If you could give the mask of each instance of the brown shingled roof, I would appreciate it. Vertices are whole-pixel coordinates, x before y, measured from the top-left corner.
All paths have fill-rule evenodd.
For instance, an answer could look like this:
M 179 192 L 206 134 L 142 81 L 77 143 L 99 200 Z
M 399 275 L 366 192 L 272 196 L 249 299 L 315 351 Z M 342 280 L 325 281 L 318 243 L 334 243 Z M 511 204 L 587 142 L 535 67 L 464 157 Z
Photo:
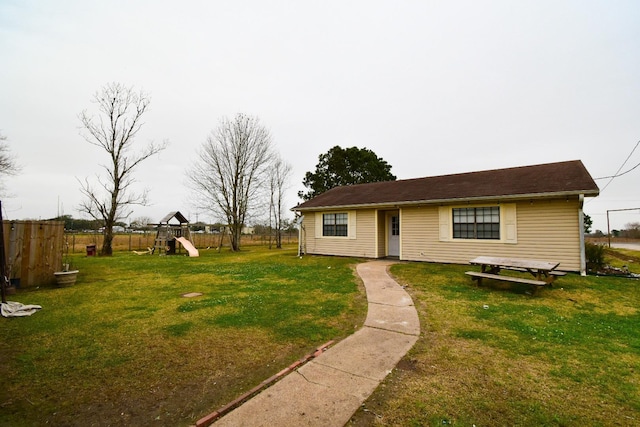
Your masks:
M 533 197 L 574 195 L 597 196 L 600 190 L 580 160 L 519 167 L 403 180 L 382 182 L 336 187 L 321 194 L 316 197 L 297 206 L 293 210 L 305 210 L 314 208 L 339 207 L 352 207 L 372 205 L 425 203 L 435 203 L 445 201 L 456 201 L 493 198 Z
M 179 221 L 180 224 L 185 224 L 189 222 L 179 211 L 173 211 L 175 212 L 171 212 L 164 217 L 164 218 L 160 220 L 160 224 L 167 223 L 172 219 L 174 218 Z

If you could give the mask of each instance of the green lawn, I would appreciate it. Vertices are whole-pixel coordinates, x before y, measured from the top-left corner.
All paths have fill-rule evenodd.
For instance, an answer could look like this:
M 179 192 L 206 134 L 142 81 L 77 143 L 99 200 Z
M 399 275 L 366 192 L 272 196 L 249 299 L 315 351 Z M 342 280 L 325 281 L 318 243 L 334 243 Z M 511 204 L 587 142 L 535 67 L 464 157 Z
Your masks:
M 352 268 L 360 260 L 332 257 L 295 256 L 295 248 L 270 251 L 263 247 L 249 247 L 241 253 L 201 251 L 201 258 L 154 256 L 118 253 L 112 258 L 76 256 L 73 263 L 82 271 L 77 285 L 66 288 L 47 288 L 21 292 L 9 299 L 45 307 L 30 318 L 0 319 L 0 373 L 3 383 L 0 393 L 0 426 L 77 425 L 187 425 L 223 405 L 330 339 L 341 339 L 362 326 L 367 308 L 363 289 Z M 469 266 L 401 262 L 391 267 L 392 274 L 412 295 L 421 320 L 422 333 L 418 342 L 352 419 L 351 425 L 425 426 L 550 425 L 640 425 L 640 281 L 631 279 L 568 274 L 534 298 L 527 294 L 529 287 L 475 287 L 465 273 Z M 640 272 L 637 253 L 621 254 L 631 271 Z M 201 297 L 183 298 L 187 292 L 202 292 Z
M 270 251 L 262 247 L 249 247 L 240 253 L 201 251 L 201 257 L 135 255 L 122 252 L 111 258 L 75 256 L 72 261 L 81 273 L 75 286 L 64 288 L 46 288 L 21 292 L 8 299 L 43 306 L 42 310 L 28 318 L 0 319 L 0 376 L 3 380 L 0 395 L 0 426 L 64 425 L 187 425 L 221 406 L 329 340 L 347 336 L 363 323 L 366 310 L 364 294 L 352 268 L 356 260 L 340 258 L 297 257 L 294 249 Z M 185 299 L 182 294 L 199 291 L 203 296 Z
M 529 287 L 489 286 L 475 287 L 464 273 L 469 266 L 408 263 L 394 265 L 391 271 L 412 295 L 421 319 L 422 333 L 418 343 L 352 419 L 351 425 L 424 426 L 457 425 L 461 426 L 518 425 L 529 426 L 640 425 L 640 281 L 634 279 L 570 275 L 558 279 L 553 288 L 540 291 L 537 297 L 528 296 Z M 640 263 L 630 265 L 632 271 L 639 272 Z

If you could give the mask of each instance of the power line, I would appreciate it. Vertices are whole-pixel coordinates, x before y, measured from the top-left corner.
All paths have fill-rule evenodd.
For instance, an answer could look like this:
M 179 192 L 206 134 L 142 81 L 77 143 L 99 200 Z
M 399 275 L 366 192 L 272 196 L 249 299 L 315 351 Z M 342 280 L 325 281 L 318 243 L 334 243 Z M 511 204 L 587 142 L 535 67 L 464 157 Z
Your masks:
M 636 164 L 635 166 L 628 170 L 622 173 L 619 173 L 626 164 L 637 148 L 640 144 L 640 139 L 634 147 L 623 163 L 619 168 L 614 175 L 608 177 L 598 178 L 595 179 L 610 179 L 604 187 L 600 191 L 600 195 L 604 191 L 615 178 L 622 176 L 632 171 L 638 167 L 640 163 Z
M 598 180 L 611 178 L 611 179 L 619 177 L 624 175 L 632 171 L 638 167 L 639 165 L 640 167 L 640 163 L 639 163 L 635 165 L 635 166 L 628 170 L 622 173 L 616 175 L 604 177 L 596 178 L 594 178 L 594 180 Z

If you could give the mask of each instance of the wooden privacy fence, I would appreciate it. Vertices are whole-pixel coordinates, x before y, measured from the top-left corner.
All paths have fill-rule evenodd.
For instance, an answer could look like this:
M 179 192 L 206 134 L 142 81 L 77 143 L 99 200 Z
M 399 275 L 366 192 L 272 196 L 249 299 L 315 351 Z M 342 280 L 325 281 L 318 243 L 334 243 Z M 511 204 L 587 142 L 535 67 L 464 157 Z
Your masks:
M 64 245 L 64 222 L 60 221 L 3 221 L 7 270 L 7 274 L 14 285 L 23 288 L 55 284 L 54 272 L 61 270 Z

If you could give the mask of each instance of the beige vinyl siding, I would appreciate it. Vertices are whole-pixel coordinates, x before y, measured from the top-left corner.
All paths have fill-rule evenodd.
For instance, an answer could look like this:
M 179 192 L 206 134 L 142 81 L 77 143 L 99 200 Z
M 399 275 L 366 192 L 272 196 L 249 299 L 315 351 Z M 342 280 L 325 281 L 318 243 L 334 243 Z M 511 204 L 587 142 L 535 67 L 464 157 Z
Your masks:
M 377 252 L 375 256 L 377 258 L 386 256 L 387 248 L 387 244 L 386 223 L 386 213 L 382 210 L 376 211 L 377 217 Z
M 579 236 L 580 230 L 578 214 L 579 204 L 578 198 L 573 199 L 521 201 L 515 204 L 516 227 L 517 239 L 515 243 L 504 241 L 454 239 L 442 240 L 441 211 L 440 207 L 426 207 L 404 208 L 402 212 L 402 259 L 407 260 L 455 263 L 466 263 L 472 258 L 483 255 L 546 260 L 560 262 L 559 270 L 580 271 L 580 245 Z
M 436 206 L 430 207 L 415 207 L 402 209 L 402 238 L 401 242 L 403 257 L 404 260 L 437 262 L 456 262 L 450 260 L 448 255 L 439 253 L 439 248 L 445 246 L 444 244 L 449 242 L 440 241 L 440 225 L 442 222 L 440 216 L 440 209 Z
M 304 248 L 305 253 L 317 253 L 312 251 L 311 251 L 310 247 L 313 243 L 315 239 L 314 237 L 316 234 L 316 221 L 314 212 L 305 212 L 303 220 L 301 225 L 302 229 L 301 238 L 303 240 L 301 243 Z
M 326 237 L 322 236 L 322 222 L 321 218 L 323 213 L 329 213 L 330 211 L 318 212 L 306 212 L 303 224 L 306 232 L 306 251 L 310 254 L 317 254 L 360 257 L 373 258 L 377 257 L 376 238 L 376 210 L 370 209 L 365 210 L 351 211 L 331 211 L 337 213 L 340 212 L 349 212 L 349 220 L 348 237 Z

